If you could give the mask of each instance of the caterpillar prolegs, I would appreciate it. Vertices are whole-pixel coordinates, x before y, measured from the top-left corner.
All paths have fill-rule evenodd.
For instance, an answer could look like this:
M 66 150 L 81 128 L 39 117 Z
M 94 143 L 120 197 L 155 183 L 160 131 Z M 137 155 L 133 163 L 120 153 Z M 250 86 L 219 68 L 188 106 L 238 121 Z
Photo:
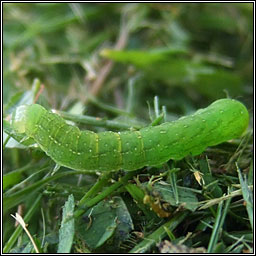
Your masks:
M 188 155 L 197 155 L 203 152 L 208 146 L 212 146 L 241 136 L 248 126 L 249 118 L 248 112 L 245 106 L 238 101 L 231 99 L 219 99 L 206 108 L 198 110 L 194 114 L 184 117 L 172 122 L 167 122 L 157 126 L 143 128 L 137 131 L 112 132 L 110 131 L 96 133 L 86 130 L 82 131 L 77 127 L 72 125 L 68 125 L 62 117 L 47 110 L 38 104 L 28 105 L 24 105 L 17 108 L 12 118 L 12 124 L 15 130 L 28 136 L 33 138 L 46 153 L 59 165 L 69 167 L 76 170 L 89 170 L 110 171 L 122 169 L 129 170 L 134 170 L 144 166 L 159 165 L 171 159 L 175 160 L 179 160 Z

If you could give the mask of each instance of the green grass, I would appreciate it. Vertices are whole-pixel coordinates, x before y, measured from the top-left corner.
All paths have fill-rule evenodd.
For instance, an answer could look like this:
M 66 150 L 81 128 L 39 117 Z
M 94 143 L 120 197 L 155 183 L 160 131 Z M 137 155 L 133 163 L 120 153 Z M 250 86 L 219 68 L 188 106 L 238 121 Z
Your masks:
M 3 64 L 4 121 L 3 162 L 3 252 L 8 253 L 33 253 L 35 249 L 29 238 L 20 225 L 16 227 L 11 215 L 20 212 L 39 251 L 43 253 L 114 253 L 143 252 L 154 253 L 167 252 L 194 253 L 198 252 L 219 253 L 243 253 L 253 252 L 253 163 L 252 159 L 253 137 L 252 121 L 253 91 L 253 46 L 252 3 L 171 3 L 165 4 L 123 3 L 116 4 L 110 3 L 3 3 Z M 10 126 L 11 114 L 17 106 L 36 102 L 50 109 L 55 109 L 62 117 L 84 129 L 95 131 L 138 129 L 146 125 L 156 125 L 166 121 L 171 121 L 208 105 L 213 101 L 228 96 L 240 100 L 246 105 L 250 113 L 250 125 L 243 137 L 209 148 L 199 156 L 193 157 L 188 156 L 180 161 L 170 161 L 161 166 L 151 166 L 130 172 L 96 173 L 73 170 L 59 166 L 37 147 L 32 139 L 15 133 Z

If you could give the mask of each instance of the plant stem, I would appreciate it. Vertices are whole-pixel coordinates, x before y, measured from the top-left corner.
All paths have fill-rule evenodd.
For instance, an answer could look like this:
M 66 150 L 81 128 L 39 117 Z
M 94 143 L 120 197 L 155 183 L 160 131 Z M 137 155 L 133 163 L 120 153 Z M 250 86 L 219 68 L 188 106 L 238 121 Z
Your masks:
M 89 197 L 87 194 L 82 198 L 78 204 L 78 207 L 83 207 L 83 209 L 79 209 L 75 211 L 74 216 L 76 218 L 83 214 L 85 212 L 91 207 L 95 205 L 102 200 L 108 196 L 113 192 L 115 191 L 121 186 L 126 184 L 130 178 L 131 178 L 140 170 L 135 170 L 137 171 L 131 171 L 129 172 L 123 177 L 118 181 L 112 185 L 107 188 L 98 195 L 91 199 L 88 199 Z M 87 193 L 92 194 L 91 190 L 90 189 Z M 96 188 L 92 188 L 93 191 Z M 87 198 L 88 200 L 86 203 Z
M 135 124 L 123 123 L 116 121 L 103 119 L 101 118 L 97 118 L 85 115 L 76 115 L 61 111 L 58 111 L 58 112 L 64 119 L 85 124 L 94 126 L 103 127 L 114 129 L 122 129 L 122 130 L 131 128 L 132 127 L 136 129 L 139 129 L 143 127 L 143 126 L 139 124 Z

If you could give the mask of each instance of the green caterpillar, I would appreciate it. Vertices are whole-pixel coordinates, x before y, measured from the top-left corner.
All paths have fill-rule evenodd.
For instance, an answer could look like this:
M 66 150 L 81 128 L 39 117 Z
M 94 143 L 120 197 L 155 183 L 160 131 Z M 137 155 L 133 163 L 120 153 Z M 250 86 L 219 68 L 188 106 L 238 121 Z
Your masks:
M 157 126 L 143 128 L 137 131 L 127 131 L 115 133 L 110 131 L 97 133 L 88 130 L 80 131 L 78 127 L 67 124 L 64 119 L 58 115 L 48 111 L 38 104 L 28 105 L 24 105 L 17 108 L 12 117 L 12 124 L 14 129 L 20 133 L 24 133 L 28 136 L 33 138 L 46 153 L 59 165 L 69 167 L 76 170 L 88 170 L 111 171 L 122 169 L 129 170 L 134 170 L 142 167 L 162 164 L 170 159 L 179 160 L 188 155 L 197 155 L 201 153 L 209 146 L 216 145 L 225 141 L 239 137 L 246 130 L 249 120 L 249 115 L 245 106 L 241 103 L 232 99 L 221 99 L 216 101 L 206 108 L 199 110 L 192 115 L 186 116 L 172 122 L 167 122 Z

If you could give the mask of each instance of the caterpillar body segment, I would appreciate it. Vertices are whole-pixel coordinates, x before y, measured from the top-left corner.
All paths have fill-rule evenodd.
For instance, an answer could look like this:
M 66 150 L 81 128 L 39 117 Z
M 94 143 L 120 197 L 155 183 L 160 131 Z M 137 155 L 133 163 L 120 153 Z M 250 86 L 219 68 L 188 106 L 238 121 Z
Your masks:
M 249 118 L 248 112 L 245 106 L 238 101 L 230 99 L 222 99 L 216 101 L 206 108 L 199 110 L 192 115 L 186 116 L 172 122 L 167 122 L 157 126 L 143 128 L 137 131 L 111 132 L 111 131 L 96 133 L 87 130 L 81 131 L 78 127 L 67 124 L 63 118 L 49 111 L 37 104 L 22 106 L 18 107 L 13 116 L 12 122 L 14 129 L 19 132 L 25 132 L 27 136 L 32 137 L 49 156 L 60 165 L 72 168 L 76 170 L 111 171 L 122 169 L 129 170 L 134 170 L 144 166 L 159 165 L 171 159 L 175 160 L 179 160 L 188 155 L 197 155 L 203 152 L 208 146 L 212 146 L 241 136 L 248 126 Z

